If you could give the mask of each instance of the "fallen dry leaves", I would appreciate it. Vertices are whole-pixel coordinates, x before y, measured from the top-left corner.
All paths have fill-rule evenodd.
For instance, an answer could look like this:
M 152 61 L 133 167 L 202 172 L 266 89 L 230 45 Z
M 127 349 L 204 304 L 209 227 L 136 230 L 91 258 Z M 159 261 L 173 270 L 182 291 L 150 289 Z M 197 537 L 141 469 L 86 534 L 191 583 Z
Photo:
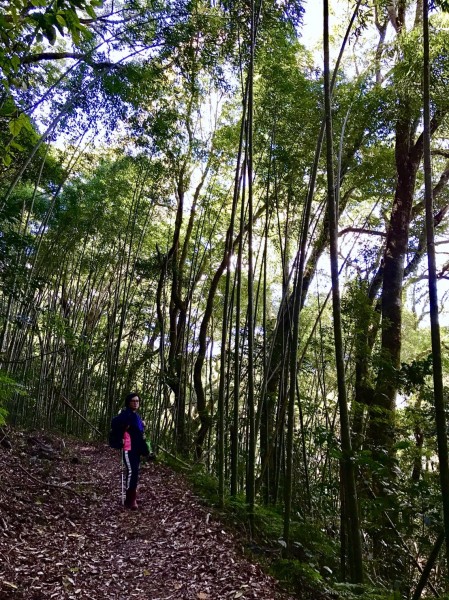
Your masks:
M 12 433 L 12 448 L 0 447 L 0 598 L 29 600 L 68 599 L 120 600 L 135 599 L 170 600 L 289 600 L 289 596 L 279 589 L 274 579 L 263 573 L 260 567 L 249 562 L 239 554 L 237 540 L 216 521 L 191 491 L 182 477 L 161 464 L 151 463 L 142 467 L 138 498 L 141 508 L 136 512 L 124 511 L 120 503 L 121 477 L 119 453 L 102 444 L 83 444 L 38 434 Z

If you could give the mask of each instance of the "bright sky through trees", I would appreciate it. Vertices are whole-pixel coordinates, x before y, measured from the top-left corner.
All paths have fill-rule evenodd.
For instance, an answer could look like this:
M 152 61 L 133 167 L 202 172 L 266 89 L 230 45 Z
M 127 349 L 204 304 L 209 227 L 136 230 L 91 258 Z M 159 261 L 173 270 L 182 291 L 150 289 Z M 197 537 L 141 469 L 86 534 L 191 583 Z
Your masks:
M 322 55 L 323 18 L 323 4 L 322 0 L 308 0 L 304 6 L 305 10 L 304 19 L 304 26 L 301 32 L 301 42 L 309 48 L 317 52 L 316 59 Z M 351 3 L 346 0 L 331 0 L 330 26 L 331 30 L 338 22 L 341 17 L 350 11 L 351 7 Z

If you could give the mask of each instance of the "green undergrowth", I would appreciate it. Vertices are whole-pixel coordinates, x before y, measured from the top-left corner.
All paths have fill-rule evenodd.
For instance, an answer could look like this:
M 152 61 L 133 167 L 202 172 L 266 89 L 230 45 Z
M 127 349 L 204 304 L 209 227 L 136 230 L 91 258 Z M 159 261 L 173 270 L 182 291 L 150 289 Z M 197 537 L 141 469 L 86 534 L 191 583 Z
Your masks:
M 364 585 L 357 585 L 341 582 L 338 538 L 331 532 L 327 532 L 324 524 L 310 520 L 293 519 L 290 528 L 291 543 L 289 549 L 282 538 L 283 526 L 282 512 L 275 507 L 255 506 L 252 532 L 248 515 L 248 509 L 243 495 L 236 498 L 226 497 L 223 506 L 219 506 L 218 485 L 217 479 L 198 468 L 186 469 L 170 458 L 164 462 L 176 470 L 182 471 L 186 476 L 195 494 L 203 500 L 223 523 L 237 533 L 245 553 L 276 578 L 284 588 L 302 600 L 400 600 L 400 595 Z

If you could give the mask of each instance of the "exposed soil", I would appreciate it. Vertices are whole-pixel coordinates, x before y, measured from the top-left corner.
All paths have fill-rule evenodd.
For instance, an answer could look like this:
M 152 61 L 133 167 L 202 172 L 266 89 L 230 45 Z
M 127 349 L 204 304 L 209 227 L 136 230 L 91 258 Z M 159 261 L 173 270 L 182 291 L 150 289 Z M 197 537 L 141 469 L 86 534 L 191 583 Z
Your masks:
M 8 431 L 9 444 L 0 432 L 0 589 L 0 598 L 33 600 L 66 599 L 125 600 L 129 598 L 160 600 L 217 600 L 226 599 L 293 600 L 282 592 L 274 579 L 243 557 L 237 540 L 210 512 L 192 492 L 182 476 L 157 462 L 143 465 L 138 495 L 139 511 L 123 510 L 121 503 L 121 469 L 119 453 L 102 444 L 86 444 L 41 433 L 21 433 Z

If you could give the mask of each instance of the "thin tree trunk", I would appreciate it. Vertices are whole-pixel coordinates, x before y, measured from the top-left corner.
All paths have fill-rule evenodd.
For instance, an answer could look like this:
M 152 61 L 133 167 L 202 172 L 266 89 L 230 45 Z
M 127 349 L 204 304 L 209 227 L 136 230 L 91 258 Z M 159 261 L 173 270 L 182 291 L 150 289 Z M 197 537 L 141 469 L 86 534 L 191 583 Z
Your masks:
M 423 0 L 424 67 L 424 166 L 427 244 L 429 279 L 429 293 L 433 371 L 435 415 L 437 434 L 440 480 L 443 508 L 444 532 L 446 540 L 446 561 L 449 565 L 449 463 L 447 437 L 447 426 L 445 410 L 446 406 L 443 383 L 441 345 L 439 319 L 434 232 L 434 227 L 430 141 L 430 80 L 428 0 Z
M 358 504 L 352 453 L 346 391 L 340 303 L 338 263 L 338 216 L 334 192 L 333 159 L 332 118 L 329 55 L 329 13 L 328 0 L 324 0 L 324 14 L 323 18 L 324 26 L 323 36 L 324 52 L 324 84 L 325 106 L 328 197 L 332 290 L 335 348 L 341 435 L 343 480 L 345 503 L 349 517 L 349 543 L 351 580 L 356 583 L 363 583 L 363 566 Z
M 430 574 L 433 568 L 442 546 L 445 539 L 445 533 L 443 530 L 438 536 L 435 542 L 426 564 L 422 572 L 416 588 L 412 596 L 412 600 L 420 600 L 422 592 L 427 584 L 429 579 Z M 432 586 L 432 590 L 437 598 L 438 597 L 437 593 Z
M 239 437 L 238 433 L 240 405 L 241 375 L 240 353 L 241 337 L 240 333 L 241 329 L 241 314 L 242 278 L 242 261 L 243 251 L 245 200 L 245 178 L 243 178 L 242 185 L 242 195 L 240 209 L 240 225 L 238 251 L 237 255 L 236 276 L 237 280 L 236 284 L 235 317 L 234 355 L 234 379 L 233 402 L 233 420 L 231 434 L 231 496 L 236 497 L 238 490 L 239 452 Z
M 251 536 L 254 532 L 255 474 L 256 448 L 254 381 L 254 282 L 253 249 L 253 121 L 253 89 L 254 67 L 255 31 L 255 9 L 254 0 L 251 3 L 250 51 L 248 107 L 248 127 L 247 160 L 248 194 L 248 308 L 248 388 L 247 397 L 248 419 L 248 448 L 246 494 L 246 500 L 248 507 Z

